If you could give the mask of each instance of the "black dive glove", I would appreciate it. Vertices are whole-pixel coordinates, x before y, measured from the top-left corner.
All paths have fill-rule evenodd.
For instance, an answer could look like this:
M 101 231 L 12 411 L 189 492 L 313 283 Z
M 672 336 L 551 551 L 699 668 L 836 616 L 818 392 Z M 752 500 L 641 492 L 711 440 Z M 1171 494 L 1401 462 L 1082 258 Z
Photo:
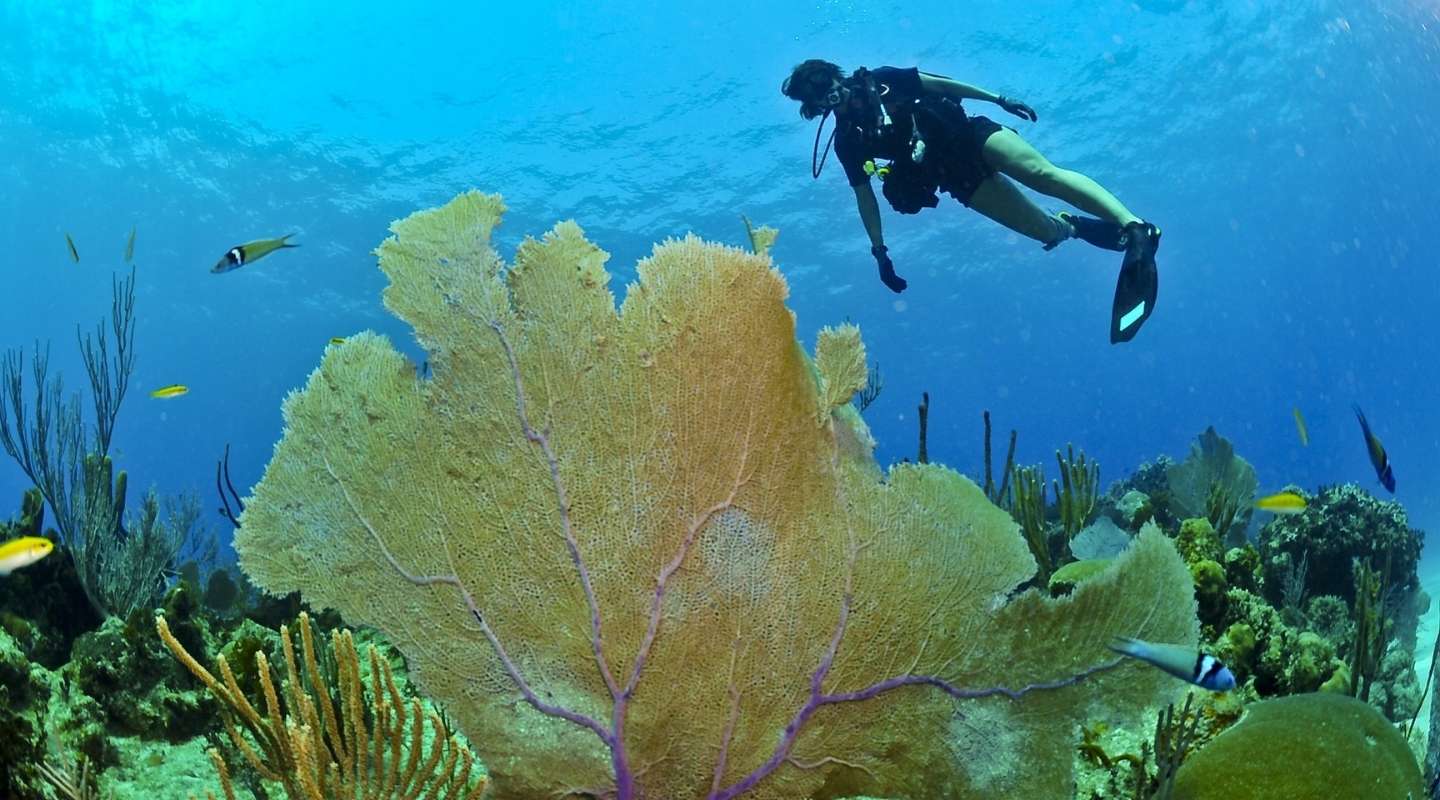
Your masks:
M 1032 122 L 1038 121 L 1038 117 L 1035 111 L 1030 107 L 1022 102 L 1003 96 L 998 96 L 995 103 L 1009 113 Z
M 908 282 L 896 274 L 893 263 L 888 255 L 888 248 L 884 245 L 873 246 L 871 251 L 878 265 L 880 278 L 887 288 L 896 293 L 902 292 L 907 288 Z

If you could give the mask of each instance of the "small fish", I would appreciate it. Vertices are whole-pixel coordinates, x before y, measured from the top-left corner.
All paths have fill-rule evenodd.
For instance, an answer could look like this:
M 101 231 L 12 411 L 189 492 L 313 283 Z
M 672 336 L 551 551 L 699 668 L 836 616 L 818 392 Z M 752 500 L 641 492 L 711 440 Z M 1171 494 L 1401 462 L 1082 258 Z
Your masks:
M 1295 421 L 1300 442 L 1303 446 L 1308 447 L 1309 441 L 1308 429 L 1303 416 L 1298 406 L 1295 406 L 1292 412 Z
M 1304 512 L 1307 506 L 1305 499 L 1296 493 L 1286 491 L 1263 497 L 1256 501 L 1255 506 L 1258 509 L 1271 512 L 1278 515 L 1296 515 Z
M 68 250 L 72 259 L 75 263 L 79 263 L 80 258 L 75 244 L 70 234 L 67 232 L 65 235 Z
M 127 241 L 127 243 L 124 254 L 124 260 L 127 264 L 132 262 L 133 258 L 136 235 L 136 229 L 133 225 Z
M 345 343 L 346 339 L 343 337 L 333 337 L 328 341 L 332 345 L 340 345 Z
M 54 544 L 50 540 L 39 537 L 19 537 L 0 544 L 0 576 L 6 576 L 15 570 L 32 564 L 42 559 L 54 549 Z
M 181 384 L 173 384 L 155 390 L 150 393 L 151 398 L 163 399 L 167 399 L 181 396 L 187 394 L 189 390 L 188 386 Z
M 1353 405 L 1354 409 L 1365 439 L 1370 460 L 1382 485 L 1393 494 L 1395 490 L 1395 477 L 1386 452 L 1379 438 L 1373 434 L 1363 413 L 1358 405 Z
M 1113 651 L 1148 663 L 1174 676 L 1197 686 L 1216 692 L 1228 691 L 1236 687 L 1236 680 L 1232 672 L 1218 659 L 1213 656 L 1194 649 L 1177 645 L 1149 643 L 1141 640 L 1119 637 L 1109 647 Z
M 280 249 L 300 247 L 285 241 L 296 234 L 291 233 L 279 238 L 258 240 L 236 246 L 227 251 L 212 269 L 212 273 L 218 274 L 237 269 Z

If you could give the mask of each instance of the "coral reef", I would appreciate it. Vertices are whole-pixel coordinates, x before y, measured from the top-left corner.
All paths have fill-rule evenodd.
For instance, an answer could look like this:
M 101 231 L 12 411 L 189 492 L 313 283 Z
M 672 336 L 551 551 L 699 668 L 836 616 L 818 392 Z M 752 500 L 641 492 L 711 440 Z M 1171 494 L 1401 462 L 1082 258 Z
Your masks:
M 126 621 L 113 617 L 106 619 L 99 629 L 81 636 L 75 643 L 70 662 L 61 672 L 72 688 L 90 697 L 98 703 L 110 733 L 178 741 L 201 734 L 210 727 L 218 709 L 204 692 L 174 688 L 184 685 L 183 673 L 144 623 L 146 614 L 139 612 Z
M 1334 595 L 1351 603 L 1355 596 L 1351 564 L 1356 559 L 1367 561 L 1378 570 L 1389 560 L 1390 584 L 1403 593 L 1418 590 L 1417 568 L 1423 543 L 1423 533 L 1410 527 L 1404 508 L 1396 501 L 1378 499 L 1353 483 L 1323 488 L 1308 500 L 1306 509 L 1299 515 L 1274 517 L 1260 529 L 1259 546 L 1265 579 L 1265 595 L 1271 602 L 1280 603 L 1285 577 L 1304 559 L 1307 564 L 1305 590 L 1310 595 Z
M 1341 695 L 1318 693 L 1268 700 L 1248 706 L 1242 719 L 1184 762 L 1175 778 L 1173 800 L 1294 800 L 1298 798 L 1422 798 L 1426 796 L 1418 767 L 1402 735 L 1386 719 L 1366 704 Z
M 0 628 L 0 797 L 21 797 L 37 792 L 39 777 L 37 767 L 44 759 L 43 736 L 43 714 L 39 711 L 47 704 L 51 690 L 49 682 L 44 679 L 45 669 L 34 666 L 9 634 Z
M 1415 576 L 1423 539 L 1399 505 L 1346 485 L 1309 492 L 1303 514 L 1265 519 L 1255 544 L 1245 540 L 1255 471 L 1209 428 L 1181 464 L 1162 457 L 1098 495 L 1098 466 L 1076 450 L 1057 451 L 1058 480 L 1014 463 L 1015 431 L 996 487 L 986 412 L 984 488 L 927 458 L 928 395 L 922 395 L 920 464 L 880 465 L 861 411 L 881 385 L 855 325 L 821 329 L 812 359 L 797 342 L 784 282 L 768 262 L 774 229 L 750 228 L 750 253 L 687 239 L 658 246 L 616 309 L 604 254 L 570 222 L 523 246 L 509 268 L 489 246 L 500 200 L 473 193 L 396 223 L 379 251 L 389 307 L 412 325 L 435 370 L 420 370 L 377 335 L 359 334 L 329 348 L 305 389 L 286 400 L 286 433 L 254 497 L 242 501 L 221 458 L 215 484 L 249 575 L 216 563 L 214 542 L 196 534 L 194 501 L 165 505 L 153 490 L 126 507 L 128 477 L 106 453 L 130 370 L 133 282 L 116 280 L 110 326 L 81 339 L 95 413 L 82 415 L 38 352 L 29 393 L 19 350 L 0 363 L 0 439 L 35 484 L 0 537 L 44 535 L 62 544 L 54 555 L 0 580 L 0 795 L 339 797 L 356 795 L 691 797 L 984 797 L 1175 798 L 1299 796 L 1312 790 L 1294 763 L 1318 764 L 1329 796 L 1345 796 L 1351 777 L 1379 792 L 1414 792 L 1414 761 L 1386 724 L 1413 720 L 1424 695 L 1414 669 L 1417 619 L 1430 605 Z M 1116 658 L 1104 647 L 1116 634 L 1195 646 L 1226 661 L 1241 683 L 1233 693 L 1200 693 L 1145 665 Z M 461 729 L 489 765 L 482 774 Z
M 1012 590 L 1035 575 L 1035 562 L 1013 522 L 972 482 L 938 465 L 897 465 L 883 475 L 864 452 L 843 444 L 869 438 L 848 400 L 863 383 L 863 369 L 818 374 L 798 345 L 782 279 L 762 257 L 689 239 L 658 246 L 618 311 L 606 285 L 605 256 L 570 222 L 522 246 L 508 271 L 489 245 L 503 207 L 497 198 L 471 193 L 397 223 L 379 250 L 388 306 L 413 325 L 434 370 L 427 381 L 381 337 L 363 333 L 329 349 L 306 387 L 285 402 L 286 433 L 244 513 L 236 541 L 244 571 L 269 592 L 297 591 L 359 624 L 375 624 L 405 653 L 417 683 L 444 705 L 481 750 L 502 797 L 584 792 L 621 797 L 837 797 L 858 793 L 927 797 L 1061 796 L 1070 790 L 1070 740 L 1081 713 L 1134 716 L 1172 679 L 1144 665 L 1118 664 L 1103 647 L 1114 634 L 1193 643 L 1197 630 L 1189 575 L 1168 540 L 1150 527 L 1110 567 L 1062 599 Z M 821 331 L 822 347 L 844 345 L 844 332 Z
M 68 659 L 72 642 L 81 634 L 99 625 L 101 618 L 87 601 L 73 562 L 63 550 L 0 579 L 0 628 L 9 633 L 28 659 L 48 669 L 57 669 Z M 0 541 L 21 536 L 43 536 L 58 541 L 58 532 L 44 529 L 44 502 L 38 490 L 32 489 L 24 493 L 20 515 L 9 524 L 0 523 Z

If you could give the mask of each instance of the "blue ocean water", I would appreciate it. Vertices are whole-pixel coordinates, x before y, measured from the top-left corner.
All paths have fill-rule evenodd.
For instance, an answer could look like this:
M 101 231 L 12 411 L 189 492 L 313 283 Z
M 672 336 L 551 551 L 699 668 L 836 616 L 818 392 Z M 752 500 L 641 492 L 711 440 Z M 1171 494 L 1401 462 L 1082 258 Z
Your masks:
M 417 352 L 405 327 L 380 307 L 381 276 L 371 255 L 390 221 L 472 187 L 503 193 L 511 210 L 498 240 L 502 252 L 570 217 L 609 253 L 618 293 L 655 242 L 688 233 L 740 245 L 743 214 L 782 230 L 773 255 L 789 281 L 801 336 L 848 318 L 859 324 L 886 386 L 867 414 L 884 463 L 915 455 L 915 403 L 930 392 L 930 457 L 974 474 L 981 464 L 981 410 L 993 412 L 998 438 L 1017 427 L 1021 461 L 1051 463 L 1053 450 L 1071 441 L 1099 460 L 1106 483 L 1160 453 L 1183 456 L 1192 437 L 1213 423 L 1258 468 L 1263 488 L 1355 481 L 1379 492 L 1350 408 L 1359 402 L 1388 446 L 1412 525 L 1440 529 L 1440 418 L 1435 353 L 1440 166 L 1440 15 L 1424 0 L 1213 2 L 944 2 L 396 4 L 10 2 L 0 8 L 0 227 L 4 243 L 0 346 L 25 347 L 53 340 L 53 363 L 75 388 L 85 383 L 74 335 L 105 315 L 129 230 L 137 228 L 137 366 L 114 440 L 117 459 L 136 485 L 211 496 L 215 461 L 228 442 L 237 484 L 256 482 L 281 431 L 280 402 L 315 366 L 329 338 L 374 328 Z M 1105 336 L 1118 256 L 1074 242 L 1048 253 L 951 202 L 912 218 L 885 212 L 886 241 L 910 291 L 894 296 L 879 283 L 842 169 L 832 162 L 818 181 L 808 175 L 814 129 L 777 88 L 794 63 L 815 56 L 854 66 L 916 65 L 1025 100 L 1040 113 L 1033 125 L 973 101 L 968 107 L 1011 124 L 1057 163 L 1089 173 L 1164 231 L 1158 310 L 1134 343 L 1112 347 Z M 295 231 L 302 247 L 221 276 L 208 270 L 233 244 Z M 28 481 L 0 458 L 0 497 L 15 503 Z M 187 397 L 154 401 L 148 390 L 175 382 L 191 386 Z M 1290 409 L 1299 406 L 1310 424 L 1311 446 L 1299 445 Z M 71 263 L 64 234 L 72 234 L 82 260 Z

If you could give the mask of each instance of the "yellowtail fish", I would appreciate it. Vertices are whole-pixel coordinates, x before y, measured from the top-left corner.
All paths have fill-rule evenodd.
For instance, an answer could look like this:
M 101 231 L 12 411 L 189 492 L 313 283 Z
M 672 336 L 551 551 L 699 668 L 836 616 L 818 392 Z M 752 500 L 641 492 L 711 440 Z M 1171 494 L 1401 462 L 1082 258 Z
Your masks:
M 1388 460 L 1388 456 L 1379 438 L 1373 434 L 1363 413 L 1357 404 L 1353 408 L 1361 426 L 1370 460 L 1380 482 L 1387 490 L 1393 494 L 1395 490 L 1395 479 L 1392 467 Z
M 342 337 L 333 337 L 328 341 L 332 345 L 340 345 L 345 343 L 346 339 Z
M 1232 672 L 1217 658 L 1192 648 L 1178 645 L 1153 643 L 1140 640 L 1120 637 L 1108 647 L 1117 653 L 1146 662 L 1180 679 L 1218 693 L 1236 688 L 1236 680 Z
M 1308 447 L 1309 440 L 1308 429 L 1300 409 L 1296 405 L 1292 412 L 1295 421 L 1300 442 L 1302 445 Z
M 0 576 L 5 576 L 18 569 L 34 563 L 42 559 L 54 549 L 54 544 L 50 540 L 39 537 L 21 537 L 0 543 Z
M 78 263 L 80 259 L 76 246 L 70 234 L 66 232 L 65 237 L 69 253 L 75 263 Z
M 133 225 L 129 235 L 124 253 L 124 260 L 126 264 L 131 263 L 133 258 L 136 235 L 136 229 Z
M 257 240 L 236 246 L 227 251 L 212 269 L 212 273 L 218 274 L 237 269 L 280 249 L 299 247 L 286 241 L 295 234 L 291 233 L 278 238 Z
M 1306 500 L 1301 496 L 1295 493 L 1286 491 L 1270 495 L 1259 499 L 1255 504 L 1255 508 L 1279 515 L 1296 515 L 1304 512 L 1307 506 Z
M 151 398 L 166 399 L 178 397 L 187 394 L 189 390 L 188 386 L 180 384 L 174 384 L 154 390 L 150 394 Z

